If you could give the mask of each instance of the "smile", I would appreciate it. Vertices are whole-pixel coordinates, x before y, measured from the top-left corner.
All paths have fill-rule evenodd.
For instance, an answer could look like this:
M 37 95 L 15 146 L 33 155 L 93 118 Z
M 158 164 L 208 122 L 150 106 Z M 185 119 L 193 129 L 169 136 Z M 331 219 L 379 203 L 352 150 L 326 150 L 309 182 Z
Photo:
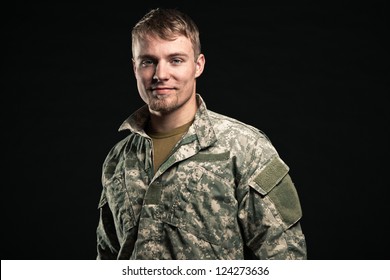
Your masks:
M 162 95 L 171 93 L 174 89 L 175 88 L 161 87 L 156 87 L 158 88 L 153 88 L 151 89 L 153 93 L 160 95 Z

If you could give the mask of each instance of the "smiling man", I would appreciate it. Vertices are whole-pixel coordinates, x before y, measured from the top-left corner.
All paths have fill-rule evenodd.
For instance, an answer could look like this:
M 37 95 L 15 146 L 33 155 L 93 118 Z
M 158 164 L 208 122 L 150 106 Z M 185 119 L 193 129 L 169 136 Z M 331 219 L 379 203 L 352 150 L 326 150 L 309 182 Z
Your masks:
M 280 157 L 270 141 L 260 130 L 236 120 L 208 110 L 202 97 L 196 90 L 196 79 L 203 73 L 206 58 L 201 52 L 198 28 L 189 16 L 177 10 L 157 8 L 150 11 L 136 24 L 132 31 L 133 68 L 140 96 L 146 104 L 125 120 L 120 129 L 129 129 L 129 135 L 113 147 L 104 161 L 102 179 L 103 190 L 99 204 L 100 218 L 97 230 L 97 259 L 243 259 L 247 258 L 266 259 L 306 259 L 306 241 L 300 225 L 302 213 L 297 191 L 289 175 L 289 168 Z

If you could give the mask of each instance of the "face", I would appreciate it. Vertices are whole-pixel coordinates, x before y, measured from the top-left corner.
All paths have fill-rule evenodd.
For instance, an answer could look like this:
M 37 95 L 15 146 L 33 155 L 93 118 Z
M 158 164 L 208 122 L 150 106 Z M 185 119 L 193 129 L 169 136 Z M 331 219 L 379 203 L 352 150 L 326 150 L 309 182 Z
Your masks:
M 196 78 L 200 76 L 203 71 L 205 60 L 202 54 L 195 59 L 191 41 L 187 38 L 181 35 L 172 41 L 167 41 L 157 37 L 148 36 L 145 40 L 140 40 L 133 45 L 133 68 L 137 82 L 138 91 L 143 100 L 149 107 L 151 114 L 162 115 L 177 112 L 185 112 L 196 107 Z

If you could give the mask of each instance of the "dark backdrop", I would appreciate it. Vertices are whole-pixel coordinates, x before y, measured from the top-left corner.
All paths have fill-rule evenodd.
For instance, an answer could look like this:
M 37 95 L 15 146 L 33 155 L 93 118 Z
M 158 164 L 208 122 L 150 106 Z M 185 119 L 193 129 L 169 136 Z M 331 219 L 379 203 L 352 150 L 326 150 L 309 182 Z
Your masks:
M 182 4 L 178 1 L 161 6 L 180 8 L 191 15 L 200 27 L 203 51 L 206 56 L 206 68 L 198 83 L 198 89 L 212 110 L 234 117 L 259 128 L 267 134 L 291 169 L 291 174 L 300 195 L 304 215 L 302 225 L 307 238 L 309 259 L 387 259 L 389 255 L 389 181 L 388 177 L 389 137 L 388 85 L 389 77 L 389 51 L 385 1 L 340 1 L 335 4 L 310 1 L 284 5 L 242 1 L 230 3 L 213 1 Z M 95 259 L 95 231 L 98 220 L 97 205 L 101 189 L 100 178 L 101 165 L 110 148 L 127 133 L 117 133 L 118 127 L 127 116 L 141 105 L 131 67 L 130 30 L 139 18 L 151 8 L 157 7 L 160 1 L 143 1 L 149 3 L 128 5 L 110 4 L 14 4 L 2 8 L 2 101 L 1 120 L 2 128 L 1 239 L 1 259 Z

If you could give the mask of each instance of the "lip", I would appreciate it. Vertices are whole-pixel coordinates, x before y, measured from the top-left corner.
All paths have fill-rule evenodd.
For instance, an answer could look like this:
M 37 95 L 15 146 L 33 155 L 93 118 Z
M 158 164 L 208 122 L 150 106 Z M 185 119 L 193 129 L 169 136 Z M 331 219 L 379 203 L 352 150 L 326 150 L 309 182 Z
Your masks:
M 175 89 L 171 87 L 153 87 L 151 88 L 152 92 L 154 92 L 158 94 L 166 94 L 170 93 Z

